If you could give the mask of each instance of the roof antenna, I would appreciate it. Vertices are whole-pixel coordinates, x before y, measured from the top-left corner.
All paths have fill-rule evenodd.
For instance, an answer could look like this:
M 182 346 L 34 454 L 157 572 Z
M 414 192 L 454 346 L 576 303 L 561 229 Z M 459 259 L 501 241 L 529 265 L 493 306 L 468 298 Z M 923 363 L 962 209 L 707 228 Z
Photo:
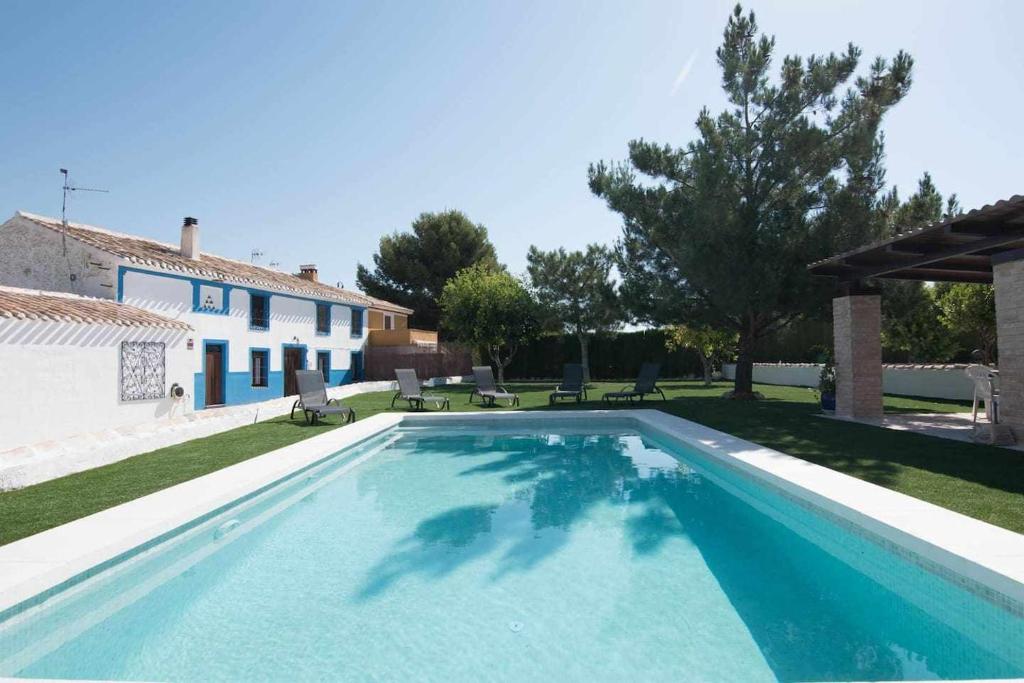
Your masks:
M 257 264 L 260 259 L 265 255 L 261 250 L 257 249 L 253 249 L 251 252 L 251 264 Z
M 63 252 L 65 256 L 67 255 L 66 238 L 68 227 L 66 215 L 69 192 L 82 191 L 108 193 L 110 190 L 102 189 L 78 187 L 71 184 L 68 177 L 69 171 L 62 167 L 59 172 L 64 175 L 61 218 L 62 226 L 62 242 Z

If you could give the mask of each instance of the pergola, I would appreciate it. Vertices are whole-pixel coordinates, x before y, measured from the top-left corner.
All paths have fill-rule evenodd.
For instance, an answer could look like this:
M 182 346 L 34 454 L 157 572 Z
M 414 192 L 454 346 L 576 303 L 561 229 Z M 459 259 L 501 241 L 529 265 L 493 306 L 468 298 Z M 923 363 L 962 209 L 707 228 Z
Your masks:
M 878 278 L 946 282 L 992 283 L 995 287 L 1000 380 L 1000 417 L 1020 437 L 1024 438 L 1024 196 L 1017 196 L 808 265 L 812 274 L 836 279 L 838 295 L 833 299 L 835 354 L 837 377 L 837 416 L 857 419 L 882 417 L 881 309 L 879 292 L 869 282 Z

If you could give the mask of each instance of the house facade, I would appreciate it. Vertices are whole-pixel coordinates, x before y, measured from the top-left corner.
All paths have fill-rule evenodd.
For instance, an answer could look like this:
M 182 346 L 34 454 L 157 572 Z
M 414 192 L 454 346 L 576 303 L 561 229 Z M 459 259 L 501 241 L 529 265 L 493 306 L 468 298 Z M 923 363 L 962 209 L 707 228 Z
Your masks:
M 165 243 L 85 225 L 19 212 L 0 227 L 0 284 L 105 299 L 156 314 L 189 327 L 193 332 L 183 340 L 190 371 L 187 378 L 173 379 L 187 387 L 189 405 L 195 409 L 256 402 L 295 394 L 294 369 L 319 368 L 330 386 L 360 380 L 371 317 L 395 328 L 407 329 L 409 309 L 319 282 L 315 266 L 303 266 L 296 275 L 199 251 L 199 223 L 189 217 L 183 222 L 180 244 Z

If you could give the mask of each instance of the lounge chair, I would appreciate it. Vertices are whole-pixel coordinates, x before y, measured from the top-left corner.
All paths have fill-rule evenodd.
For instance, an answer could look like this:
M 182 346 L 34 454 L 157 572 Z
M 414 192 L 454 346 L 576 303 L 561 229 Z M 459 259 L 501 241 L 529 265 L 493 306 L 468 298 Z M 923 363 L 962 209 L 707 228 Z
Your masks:
M 518 395 L 507 391 L 505 387 L 496 384 L 491 366 L 473 366 L 472 370 L 476 385 L 470 396 L 470 403 L 474 402 L 473 397 L 479 395 L 485 406 L 494 406 L 496 400 L 509 400 L 509 407 L 518 406 L 520 401 Z
M 323 373 L 318 370 L 295 370 L 300 399 L 293 405 L 292 412 L 294 418 L 294 411 L 297 406 L 302 410 L 307 423 L 317 424 L 318 419 L 330 415 L 341 415 L 346 417 L 346 423 L 355 422 L 355 412 L 351 408 L 341 405 L 338 400 L 328 398 Z
M 631 402 L 635 397 L 642 401 L 647 394 L 659 394 L 664 401 L 666 398 L 662 390 L 655 385 L 660 371 L 660 363 L 643 363 L 636 381 L 631 390 L 627 384 L 621 391 L 604 393 L 601 400 L 609 402 L 613 399 L 625 399 Z
M 549 396 L 549 405 L 554 405 L 557 400 L 565 398 L 575 399 L 578 403 L 582 400 L 587 399 L 587 393 L 584 381 L 583 367 L 579 364 L 565 364 L 563 370 L 563 380 Z
M 974 383 L 974 391 L 972 407 L 972 422 L 976 422 L 979 402 L 983 402 L 987 418 L 993 424 L 997 424 L 999 420 L 999 405 L 998 372 L 984 365 L 972 365 L 966 368 L 965 373 Z
M 419 380 L 414 369 L 396 369 L 395 373 L 399 386 L 399 390 L 392 399 L 391 405 L 394 409 L 395 402 L 400 398 L 409 402 L 410 409 L 423 409 L 427 403 L 432 403 L 438 406 L 438 409 L 450 409 L 449 398 L 442 396 L 423 394 Z

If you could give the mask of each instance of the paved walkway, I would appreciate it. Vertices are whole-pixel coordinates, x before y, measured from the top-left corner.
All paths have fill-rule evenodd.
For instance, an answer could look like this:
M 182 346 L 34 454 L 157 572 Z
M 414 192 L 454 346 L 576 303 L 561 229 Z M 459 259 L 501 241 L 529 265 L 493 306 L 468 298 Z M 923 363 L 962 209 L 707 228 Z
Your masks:
M 911 431 L 937 437 L 973 443 L 974 427 L 970 411 L 961 413 L 910 413 L 888 414 L 881 419 L 859 419 L 843 418 L 832 415 L 823 415 L 825 418 L 872 425 L 899 431 Z M 987 420 L 979 413 L 978 425 L 988 425 Z M 1004 446 L 1017 450 L 1024 450 L 1024 445 L 1018 444 L 1013 446 Z
M 289 413 L 295 397 L 285 397 L 263 402 L 196 411 L 142 424 L 76 435 L 68 438 L 37 443 L 0 452 L 0 491 L 24 487 L 118 461 L 137 455 Z M 393 390 L 394 381 L 359 382 L 327 389 L 330 397 L 340 399 L 362 393 Z

